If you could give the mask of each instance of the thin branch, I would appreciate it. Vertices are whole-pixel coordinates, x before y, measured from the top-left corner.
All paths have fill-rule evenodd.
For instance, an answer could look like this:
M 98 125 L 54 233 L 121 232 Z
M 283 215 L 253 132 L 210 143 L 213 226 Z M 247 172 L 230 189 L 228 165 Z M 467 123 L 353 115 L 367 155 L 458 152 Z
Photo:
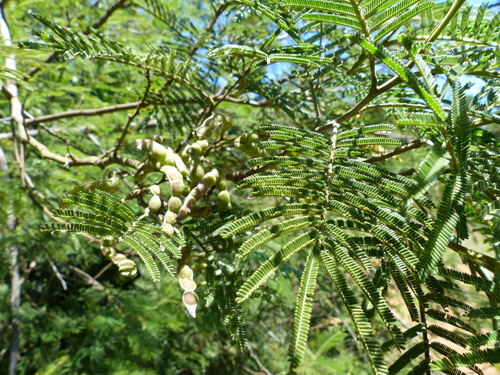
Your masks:
M 68 264 L 68 268 L 78 274 L 79 276 L 85 284 L 90 286 L 95 289 L 99 290 L 103 290 L 105 289 L 104 285 L 103 285 L 96 280 L 90 275 L 84 271 L 78 268 Z
M 143 106 L 148 95 L 150 90 L 151 84 L 151 79 L 149 70 L 147 70 L 146 73 L 147 85 L 144 94 L 137 107 L 134 113 L 129 116 L 128 120 L 116 145 L 114 148 L 113 155 L 115 157 L 117 156 L 117 152 L 121 145 L 128 132 L 130 125 L 135 118 L 140 112 L 141 107 Z
M 413 149 L 419 148 L 428 143 L 425 140 L 417 139 L 405 145 L 384 153 L 367 158 L 362 161 L 369 163 L 373 163 L 383 161 L 395 156 L 409 151 Z
M 69 118 L 83 116 L 97 116 L 105 114 L 114 112 L 127 110 L 134 109 L 142 102 L 138 101 L 135 102 L 125 103 L 94 109 L 87 109 L 73 110 L 47 115 L 41 116 L 34 118 L 26 120 L 26 126 L 34 126 L 41 123 L 45 123 L 59 120 Z M 12 117 L 8 117 L 4 118 L 0 118 L 0 122 L 8 121 L 12 120 Z M 148 104 L 143 103 L 142 106 L 146 106 Z

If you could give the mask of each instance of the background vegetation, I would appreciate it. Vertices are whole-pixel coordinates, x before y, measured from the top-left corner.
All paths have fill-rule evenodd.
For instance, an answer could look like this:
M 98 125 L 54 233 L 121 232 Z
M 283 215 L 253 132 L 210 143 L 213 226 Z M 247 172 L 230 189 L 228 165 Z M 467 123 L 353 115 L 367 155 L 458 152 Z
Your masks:
M 2 49 L 0 115 L 0 273 L 4 283 L 0 285 L 0 373 L 19 374 L 359 374 L 498 373 L 500 301 L 499 162 L 498 136 L 500 15 L 498 4 L 482 5 L 461 1 L 296 0 L 256 1 L 65 0 L 60 2 L 3 0 L 1 4 Z M 184 304 L 177 274 L 187 264 L 193 271 L 198 301 L 194 320 Z M 183 172 L 182 202 L 197 203 L 169 223 L 167 202 L 174 193 L 173 174 Z M 168 162 L 151 147 L 153 139 L 184 159 L 185 171 L 179 161 Z M 150 185 L 161 185 L 162 208 L 153 210 Z M 115 202 L 101 190 L 112 192 Z

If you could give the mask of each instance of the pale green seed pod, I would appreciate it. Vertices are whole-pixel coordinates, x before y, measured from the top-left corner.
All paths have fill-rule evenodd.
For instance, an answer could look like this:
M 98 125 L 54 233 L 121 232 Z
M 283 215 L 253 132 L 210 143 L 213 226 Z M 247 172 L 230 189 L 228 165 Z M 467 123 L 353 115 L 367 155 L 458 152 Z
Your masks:
M 210 137 L 212 135 L 212 131 L 211 127 L 205 125 L 197 129 L 194 133 L 195 138 L 201 140 L 203 140 Z
M 218 171 L 215 169 L 214 169 L 209 172 L 205 174 L 203 178 L 203 182 L 205 183 L 210 187 L 216 184 L 217 180 L 219 176 Z
M 169 237 L 173 236 L 174 232 L 174 228 L 171 224 L 165 223 L 163 223 L 161 228 L 162 234 L 163 234 L 167 237 Z
M 102 245 L 108 247 L 110 247 L 116 244 L 117 240 L 112 237 L 113 236 L 109 236 L 102 239 Z
M 226 131 L 230 129 L 233 125 L 233 123 L 229 120 L 226 117 L 222 116 L 222 121 L 223 131 Z
M 243 132 L 239 138 L 239 143 L 242 144 L 246 144 L 248 141 L 248 135 L 245 131 L 244 134 Z
M 181 151 L 180 156 L 183 162 L 186 163 L 188 162 L 190 158 L 190 154 L 187 151 L 188 148 L 186 147 Z
M 200 140 L 195 143 L 195 144 L 199 145 L 201 149 L 202 152 L 205 152 L 207 149 L 209 145 L 208 141 L 206 140 Z
M 227 183 L 225 175 L 225 173 L 221 172 L 223 173 L 219 173 L 219 178 L 217 181 L 216 186 L 219 191 L 226 190 L 227 188 Z
M 163 144 L 164 140 L 162 136 L 160 135 L 154 135 L 153 137 L 153 141 L 154 141 L 160 144 Z
M 176 221 L 177 214 L 171 211 L 169 211 L 165 214 L 164 221 L 164 222 L 169 224 L 173 225 L 177 222 Z
M 192 188 L 202 180 L 205 174 L 205 172 L 198 158 L 195 161 L 194 159 L 190 169 L 191 188 Z
M 177 180 L 175 180 L 171 181 L 171 187 L 172 193 L 173 195 L 178 197 L 183 195 L 185 191 L 185 186 L 183 180 L 179 179 Z
M 136 148 L 140 150 L 148 152 L 155 160 L 160 162 L 164 162 L 167 156 L 168 151 L 165 147 L 158 143 L 152 140 L 148 139 L 137 139 L 136 142 Z
M 165 158 L 162 162 L 162 165 L 167 165 L 174 166 L 175 164 L 175 153 L 169 146 L 167 149 L 167 153 Z
M 223 211 L 228 210 L 232 208 L 230 200 L 230 195 L 228 191 L 227 190 L 223 190 L 218 193 L 217 199 L 218 201 L 219 211 Z
M 129 259 L 121 260 L 118 264 L 119 270 L 122 276 L 127 277 L 132 277 L 136 275 L 137 273 L 137 266 L 134 261 L 133 261 Z
M 118 265 L 119 263 L 120 262 L 127 259 L 128 258 L 124 255 L 119 253 L 116 253 L 111 259 L 114 264 Z
M 257 133 L 253 133 L 253 132 L 248 135 L 248 143 L 254 143 L 258 141 L 259 139 L 259 135 Z
M 101 251 L 104 256 L 108 259 L 112 260 L 117 254 L 115 249 L 111 247 L 105 246 L 101 246 Z
M 218 193 L 217 198 L 219 205 L 226 206 L 230 203 L 230 195 L 228 191 L 227 190 L 223 190 Z
M 187 265 L 185 264 L 181 266 L 178 271 L 178 277 L 182 279 L 189 279 L 193 280 L 194 271 Z
M 201 155 L 202 151 L 201 147 L 199 144 L 195 143 L 193 144 L 192 144 L 188 150 L 188 154 L 189 153 L 192 155 L 197 156 Z
M 172 194 L 176 196 L 180 196 L 184 194 L 185 188 L 182 175 L 177 168 L 170 166 L 162 166 L 161 170 L 167 177 L 170 183 Z
M 240 144 L 240 150 L 252 157 L 259 157 L 265 155 L 265 151 L 259 149 L 259 148 L 256 143 L 248 143 L 244 144 Z
M 155 184 L 156 185 L 151 185 L 149 189 L 150 189 L 151 193 L 154 195 L 160 196 L 161 194 L 161 190 L 160 186 Z
M 175 213 L 178 213 L 179 210 L 182 205 L 182 202 L 180 198 L 172 196 L 169 200 L 168 203 L 168 210 Z
M 158 212 L 162 207 L 162 201 L 160 197 L 156 195 L 154 195 L 150 200 L 148 205 L 150 210 L 154 213 Z
M 175 154 L 174 157 L 175 166 L 184 177 L 188 177 L 189 176 L 189 172 L 182 158 L 182 157 L 177 154 Z

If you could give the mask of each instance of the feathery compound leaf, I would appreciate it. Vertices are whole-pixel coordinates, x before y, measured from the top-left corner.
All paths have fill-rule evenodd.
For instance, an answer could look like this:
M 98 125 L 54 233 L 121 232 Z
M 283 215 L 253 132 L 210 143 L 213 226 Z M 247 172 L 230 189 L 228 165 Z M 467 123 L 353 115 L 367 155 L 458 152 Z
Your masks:
M 435 145 L 427 156 L 420 165 L 414 178 L 417 182 L 417 184 L 410 187 L 409 189 L 410 198 L 417 199 L 427 192 L 448 165 L 449 163 L 447 156 L 446 150 L 439 145 Z
M 360 35 L 356 35 L 351 37 L 353 41 L 359 44 L 369 52 L 378 58 L 392 70 L 418 94 L 432 109 L 441 120 L 445 121 L 447 116 L 441 106 L 438 99 L 421 85 L 416 76 L 395 56 L 389 50 L 375 42 L 372 42 Z
M 482 307 L 484 308 L 473 309 L 467 312 L 466 315 L 467 316 L 471 318 L 490 319 L 500 319 L 500 307 Z
M 500 363 L 500 348 L 491 349 L 477 350 L 477 351 L 460 354 L 451 355 L 447 357 L 442 359 L 436 360 L 431 363 L 431 367 L 440 370 L 445 370 L 450 369 L 461 366 L 467 366 L 476 364 L 481 363 L 489 363 L 491 364 Z
M 297 368 L 304 355 L 306 346 L 310 323 L 312 307 L 312 301 L 315 288 L 319 265 L 319 255 L 315 247 L 310 249 L 301 279 L 299 292 L 296 303 L 293 328 L 290 346 L 288 352 L 289 359 L 291 363 L 291 368 Z
M 419 356 L 424 353 L 428 350 L 428 346 L 426 342 L 420 342 L 415 345 L 402 354 L 389 368 L 389 375 L 394 375 L 398 373 L 410 363 Z
M 354 295 L 344 277 L 337 266 L 335 260 L 328 250 L 322 249 L 321 254 L 322 262 L 327 272 L 331 278 L 351 317 L 353 323 L 374 370 L 377 375 L 388 375 L 388 370 L 379 344 L 374 336 L 374 332 L 369 320 Z
M 215 48 L 207 52 L 207 57 L 211 58 L 216 57 L 238 56 L 241 57 L 252 57 L 265 59 L 269 56 L 264 52 L 258 49 L 246 46 L 232 45 L 223 45 L 225 46 Z
M 460 83 L 457 81 L 452 84 L 453 99 L 452 114 L 452 123 L 454 138 L 455 153 L 461 168 L 465 168 L 468 157 L 471 140 L 470 135 L 470 123 L 467 112 L 468 107 L 464 91 L 460 86 Z
M 328 11 L 332 13 L 342 13 L 347 15 L 356 16 L 351 5 L 341 1 L 319 0 L 283 0 L 282 3 L 284 7 L 295 7 L 308 9 L 321 10 Z
M 111 235 L 112 231 L 108 227 L 79 223 L 62 224 L 54 223 L 41 225 L 40 231 L 61 232 L 67 232 L 84 234 L 88 234 L 92 236 L 101 237 L 105 237 Z
M 132 249 L 136 251 L 144 263 L 149 274 L 153 280 L 153 282 L 160 282 L 160 272 L 153 258 L 146 248 L 138 241 L 130 236 L 127 236 L 122 240 L 126 243 L 131 246 Z
M 347 16 L 322 13 L 313 13 L 309 14 L 302 15 L 302 19 L 308 21 L 319 21 L 329 23 L 338 24 L 336 25 L 351 27 L 357 30 L 361 30 L 361 26 L 356 18 Z
M 500 331 L 492 331 L 492 332 L 481 334 L 479 334 L 469 338 L 467 341 L 467 347 L 470 348 L 476 349 L 480 347 L 480 346 L 493 345 L 497 345 L 500 341 Z
M 304 204 L 294 203 L 296 204 L 281 205 L 275 206 L 265 209 L 260 212 L 253 213 L 229 223 L 222 228 L 221 233 L 223 238 L 227 238 L 235 234 L 240 233 L 255 226 L 256 225 L 261 222 L 266 221 L 272 218 L 281 216 L 300 215 L 316 215 L 322 213 L 322 208 L 320 205 L 310 204 Z
M 249 279 L 241 286 L 236 295 L 237 295 L 236 301 L 239 305 L 246 300 L 260 287 L 292 256 L 297 252 L 305 248 L 316 241 L 318 237 L 318 232 L 315 230 L 311 230 L 288 242 L 279 252 L 275 254 L 259 267 Z
M 310 216 L 306 217 L 300 217 L 287 220 L 260 231 L 254 234 L 243 243 L 239 249 L 238 257 L 242 258 L 250 254 L 254 250 L 275 238 L 276 238 L 291 232 L 310 227 L 314 227 L 320 220 L 319 216 Z
M 458 222 L 458 215 L 455 211 L 455 201 L 453 195 L 454 191 L 460 189 L 461 182 L 456 174 L 452 174 L 449 178 L 443 196 L 442 201 L 439 207 L 436 222 L 423 251 L 420 257 L 419 264 L 417 265 L 419 280 L 424 282 L 434 270 L 441 258 L 450 240 L 453 230 Z

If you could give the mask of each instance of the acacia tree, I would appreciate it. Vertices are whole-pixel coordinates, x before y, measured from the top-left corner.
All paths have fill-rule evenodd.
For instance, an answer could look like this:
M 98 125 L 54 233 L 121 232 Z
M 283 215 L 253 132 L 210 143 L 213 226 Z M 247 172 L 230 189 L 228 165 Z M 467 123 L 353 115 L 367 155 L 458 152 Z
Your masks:
M 181 285 L 183 303 L 193 318 L 199 310 L 214 306 L 243 351 L 247 344 L 244 318 L 252 320 L 252 313 L 242 313 L 250 298 L 275 299 L 277 293 L 268 282 L 277 273 L 292 281 L 299 274 L 288 353 L 291 373 L 295 373 L 306 353 L 311 320 L 326 298 L 339 299 L 343 307 L 335 312 L 362 347 L 375 374 L 481 373 L 483 364 L 500 362 L 498 321 L 500 317 L 498 263 L 498 147 L 495 128 L 498 124 L 500 15 L 486 5 L 471 7 L 463 0 L 434 3 L 428 0 L 378 1 L 311 0 L 199 2 L 183 6 L 155 0 L 123 1 L 112 3 L 97 1 L 88 19 L 79 18 L 78 6 L 63 17 L 53 8 L 29 16 L 13 3 L 2 2 L 2 34 L 5 45 L 12 44 L 5 9 L 24 14 L 20 19 L 34 28 L 32 38 L 21 34 L 16 57 L 8 56 L 3 70 L 5 99 L 10 102 L 8 148 L 23 190 L 44 215 L 43 231 L 79 233 L 100 244 L 102 253 L 126 277 L 138 278 L 138 259 L 154 282 L 160 281 L 160 265 Z M 58 178 L 79 174 L 76 184 L 40 189 L 48 178 Z M 465 241 L 476 231 L 489 253 L 475 250 Z M 14 243 L 11 274 L 19 279 Z M 73 83 L 57 97 L 57 82 Z M 315 300 L 316 285 L 329 292 Z M 31 176 L 43 159 L 45 172 Z M 107 20 L 120 14 L 118 22 L 110 25 Z

